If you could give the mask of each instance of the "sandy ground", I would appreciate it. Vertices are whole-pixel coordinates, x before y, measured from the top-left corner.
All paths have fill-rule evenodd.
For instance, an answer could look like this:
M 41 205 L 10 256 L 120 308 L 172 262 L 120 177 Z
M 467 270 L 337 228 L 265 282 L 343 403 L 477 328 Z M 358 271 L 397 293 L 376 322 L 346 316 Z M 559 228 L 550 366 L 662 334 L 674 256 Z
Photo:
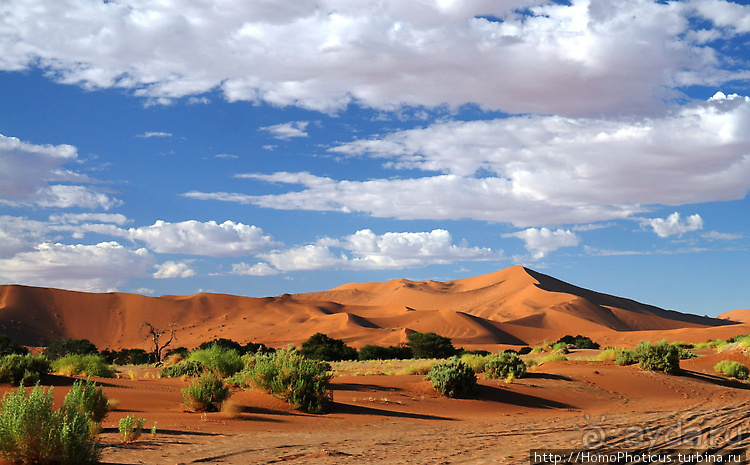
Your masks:
M 188 380 L 151 378 L 153 371 L 140 369 L 132 380 L 126 371 L 122 379 L 100 379 L 106 394 L 120 403 L 105 421 L 102 437 L 104 464 L 188 464 L 192 463 L 257 464 L 287 463 L 294 464 L 382 463 L 389 464 L 529 464 L 529 450 L 541 448 L 587 448 L 603 446 L 617 449 L 640 450 L 650 447 L 733 448 L 750 446 L 750 422 L 748 416 L 749 386 L 715 374 L 712 368 L 718 359 L 736 359 L 750 363 L 743 353 L 730 354 L 714 354 L 682 362 L 684 372 L 678 376 L 643 371 L 636 367 L 618 367 L 610 363 L 581 360 L 545 363 L 524 378 L 510 383 L 480 378 L 479 389 L 470 399 L 449 399 L 437 395 L 421 375 L 336 376 L 333 380 L 334 404 L 329 415 L 311 415 L 292 410 L 283 402 L 259 391 L 236 391 L 231 398 L 237 407 L 233 418 L 222 412 L 204 414 L 184 412 L 179 391 Z M 153 437 L 147 432 L 135 443 L 123 444 L 116 430 L 118 419 L 131 414 L 146 418 L 146 430 L 157 421 L 157 434 Z M 61 399 L 73 381 L 68 378 L 52 377 L 56 399 Z

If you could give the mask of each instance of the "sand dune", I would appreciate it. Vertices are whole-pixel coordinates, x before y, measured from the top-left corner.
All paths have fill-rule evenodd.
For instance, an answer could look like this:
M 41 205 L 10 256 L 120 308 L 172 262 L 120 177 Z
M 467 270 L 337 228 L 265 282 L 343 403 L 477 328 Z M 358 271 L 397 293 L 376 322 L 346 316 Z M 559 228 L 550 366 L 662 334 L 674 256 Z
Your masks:
M 382 283 L 349 283 L 324 292 L 261 298 L 253 298 L 219 294 L 151 297 L 121 293 L 96 294 L 14 285 L 0 286 L 0 330 L 26 345 L 43 346 L 56 339 L 67 337 L 89 339 L 100 348 L 149 347 L 140 326 L 146 321 L 163 330 L 173 325 L 178 335 L 177 345 L 193 347 L 207 340 L 223 337 L 243 342 L 261 342 L 275 347 L 300 343 L 316 332 L 322 332 L 358 347 L 367 344 L 394 345 L 405 341 L 408 333 L 432 331 L 452 338 L 455 344 L 468 347 L 535 344 L 567 334 L 595 334 L 603 340 L 626 342 L 636 338 L 635 332 L 665 337 L 672 333 L 683 338 L 709 339 L 708 331 L 735 334 L 747 329 L 730 321 L 680 313 L 577 287 L 523 267 L 516 266 L 482 276 L 448 282 L 395 280 Z M 748 322 L 748 310 L 731 312 L 721 317 Z

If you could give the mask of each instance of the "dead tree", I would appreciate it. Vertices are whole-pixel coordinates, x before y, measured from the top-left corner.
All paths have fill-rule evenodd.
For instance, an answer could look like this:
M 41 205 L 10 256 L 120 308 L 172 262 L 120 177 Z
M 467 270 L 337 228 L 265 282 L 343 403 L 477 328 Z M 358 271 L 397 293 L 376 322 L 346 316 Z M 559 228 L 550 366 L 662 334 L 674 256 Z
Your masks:
M 173 322 L 168 329 L 160 330 L 148 322 L 144 322 L 141 326 L 141 330 L 146 327 L 147 333 L 145 340 L 151 339 L 154 347 L 153 353 L 157 364 L 161 363 L 162 359 L 162 351 L 176 339 L 176 332 L 174 328 L 175 324 Z M 162 336 L 168 333 L 169 335 L 168 339 L 163 343 L 161 342 Z

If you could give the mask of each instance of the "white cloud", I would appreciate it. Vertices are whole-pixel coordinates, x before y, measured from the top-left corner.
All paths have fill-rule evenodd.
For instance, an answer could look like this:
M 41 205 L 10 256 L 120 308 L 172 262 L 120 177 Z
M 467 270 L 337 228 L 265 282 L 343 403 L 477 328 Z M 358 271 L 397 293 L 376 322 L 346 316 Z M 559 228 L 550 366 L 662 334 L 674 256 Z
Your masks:
M 93 245 L 69 245 L 47 242 L 38 245 L 33 251 L 19 253 L 10 258 L 0 260 L 0 277 L 3 281 L 31 285 L 62 288 L 92 292 L 101 292 L 115 290 L 129 279 L 135 277 L 144 277 L 150 274 L 148 270 L 154 266 L 154 257 L 145 249 L 129 249 L 115 242 L 105 242 Z
M 308 137 L 308 135 L 305 131 L 309 123 L 306 121 L 297 121 L 275 125 L 259 128 L 262 130 L 269 132 L 275 139 L 286 140 L 293 138 Z
M 148 245 L 149 249 L 159 253 L 178 253 L 194 255 L 203 255 L 216 257 L 245 255 L 265 249 L 274 245 L 272 238 L 264 234 L 262 230 L 255 226 L 229 221 L 219 224 L 214 221 L 202 222 L 191 220 L 178 223 L 171 223 L 159 220 L 150 226 L 129 229 L 125 234 L 129 239 L 143 241 Z
M 654 232 L 660 237 L 664 238 L 676 235 L 681 235 L 684 233 L 699 230 L 703 228 L 703 221 L 699 214 L 694 214 L 687 217 L 683 222 L 680 213 L 676 212 L 665 218 L 654 218 L 644 220 L 644 223 L 652 227 Z
M 60 214 L 50 215 L 49 219 L 51 223 L 64 223 L 69 224 L 92 223 L 110 223 L 119 225 L 123 225 L 131 221 L 125 215 L 119 214 L 95 213 L 68 214 Z
M 146 132 L 136 136 L 136 137 L 143 138 L 152 138 L 156 137 L 161 138 L 166 138 L 171 137 L 174 135 L 172 133 L 164 132 Z
M 453 244 L 451 235 L 448 231 L 439 229 L 428 232 L 390 232 L 380 235 L 375 234 L 369 228 L 339 239 L 325 237 L 312 244 L 258 255 L 276 268 L 283 271 L 329 269 L 352 269 L 357 270 L 398 269 L 436 264 L 448 264 L 461 261 L 503 260 L 503 251 L 494 251 L 488 248 L 471 247 Z
M 555 250 L 564 247 L 576 247 L 582 239 L 573 232 L 569 230 L 558 229 L 554 231 L 547 228 L 528 228 L 528 229 L 514 233 L 505 234 L 501 237 L 508 238 L 513 237 L 521 239 L 525 242 L 525 247 L 532 255 L 532 259 L 537 260 L 545 257 Z
M 14 71 L 40 66 L 59 81 L 94 88 L 125 88 L 161 104 L 177 97 L 198 97 L 219 87 L 227 100 L 263 101 L 277 105 L 295 105 L 323 111 L 339 110 L 352 102 L 388 110 L 400 105 L 460 105 L 470 102 L 512 113 L 580 114 L 631 113 L 653 110 L 678 85 L 715 84 L 748 76 L 744 71 L 732 70 L 731 50 L 711 41 L 747 31 L 748 7 L 722 1 L 662 2 L 635 0 L 612 2 L 574 0 L 567 4 L 530 0 L 443 2 L 405 2 L 401 0 L 254 2 L 235 0 L 193 3 L 128 0 L 107 2 L 8 0 L 0 4 L 0 69 Z M 692 16 L 704 21 L 702 33 L 690 33 Z M 502 21 L 486 20 L 491 15 Z
M 623 120 L 530 116 L 481 121 L 451 121 L 340 145 L 330 150 L 336 153 L 385 159 L 385 168 L 421 170 L 432 174 L 425 177 L 360 181 L 335 180 L 306 173 L 245 174 L 240 177 L 270 182 L 303 185 L 304 189 L 273 195 L 249 195 L 221 192 L 210 193 L 190 192 L 188 197 L 247 203 L 275 209 L 367 212 L 373 216 L 406 219 L 444 219 L 467 218 L 511 223 L 520 227 L 583 223 L 626 218 L 649 209 L 650 205 L 678 205 L 745 198 L 750 187 L 750 98 L 717 94 L 711 100 L 686 106 L 666 116 Z
M 268 263 L 260 262 L 253 265 L 241 262 L 237 264 L 233 264 L 231 274 L 254 276 L 266 276 L 275 275 L 280 272 L 267 264 Z
M 188 263 L 183 262 L 168 261 L 157 266 L 157 270 L 152 276 L 157 279 L 180 278 L 185 278 L 195 276 L 196 272 Z
M 238 156 L 233 154 L 222 153 L 214 156 L 214 158 L 225 159 L 236 159 L 240 158 Z
M 99 193 L 81 185 L 57 184 L 58 183 L 89 183 L 94 181 L 86 176 L 67 169 L 66 165 L 77 162 L 77 152 L 75 147 L 68 145 L 38 145 L 25 142 L 13 137 L 8 137 L 0 134 L 0 200 L 0 204 L 12 206 L 34 205 L 49 208 L 55 207 L 60 208 L 80 207 L 94 209 L 99 208 L 108 209 L 121 203 L 105 194 Z
M 744 238 L 744 234 L 727 233 L 723 233 L 716 231 L 711 231 L 702 235 L 703 238 L 713 241 L 714 240 L 738 240 Z

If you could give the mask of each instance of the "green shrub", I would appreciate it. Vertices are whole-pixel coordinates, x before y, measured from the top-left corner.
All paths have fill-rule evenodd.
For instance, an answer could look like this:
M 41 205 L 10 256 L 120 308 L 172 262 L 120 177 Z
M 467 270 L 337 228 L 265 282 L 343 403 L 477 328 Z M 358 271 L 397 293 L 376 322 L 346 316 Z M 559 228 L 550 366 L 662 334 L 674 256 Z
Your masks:
M 644 341 L 638 344 L 632 352 L 627 354 L 625 350 L 619 355 L 616 363 L 620 364 L 629 364 L 627 363 L 617 363 L 620 358 L 629 357 L 627 361 L 636 360 L 640 368 L 653 371 L 661 371 L 667 373 L 676 373 L 680 371 L 679 360 L 679 348 L 664 340 L 654 344 Z
M 230 390 L 219 377 L 212 372 L 209 372 L 204 374 L 198 379 L 182 390 L 182 394 L 183 402 L 186 408 L 191 411 L 218 411 L 220 404 L 226 400 L 230 395 Z
M 684 360 L 688 359 L 697 358 L 698 356 L 690 350 L 686 348 L 678 347 L 677 346 L 678 352 L 678 357 L 680 360 Z
M 412 351 L 414 358 L 447 358 L 456 355 L 457 351 L 453 345 L 450 338 L 444 337 L 432 332 L 424 333 L 414 332 L 407 336 L 408 341 L 407 345 Z
M 97 354 L 98 350 L 95 345 L 86 339 L 64 339 L 62 340 L 54 341 L 44 350 L 43 354 L 50 360 L 55 360 L 63 357 L 67 355 L 82 355 Z
M 465 353 L 460 356 L 460 361 L 466 364 L 476 373 L 481 373 L 485 372 L 486 366 L 488 361 L 492 355 L 484 355 Z
M 532 348 L 528 346 L 525 346 L 523 347 L 517 351 L 519 355 L 525 355 L 531 353 L 533 349 Z
M 597 355 L 596 360 L 599 361 L 616 361 L 618 357 L 622 351 L 622 349 L 614 348 L 609 347 L 604 349 Z
M 161 377 L 183 377 L 181 376 L 198 377 L 207 371 L 208 371 L 208 367 L 198 360 L 189 360 L 173 366 L 163 368 L 159 373 Z
M 141 436 L 146 420 L 143 418 L 136 418 L 134 414 L 120 419 L 118 423 L 118 428 L 123 442 L 128 443 L 135 441 Z
M 277 397 L 287 401 L 292 408 L 299 409 L 311 413 L 324 413 L 332 399 L 332 394 L 327 388 L 327 384 L 332 377 L 331 368 L 328 363 L 321 361 L 308 359 L 292 347 L 276 351 L 273 355 L 257 355 L 254 365 L 249 369 L 247 375 L 255 386 L 268 392 Z
M 477 378 L 475 372 L 467 365 L 456 358 L 452 358 L 446 361 L 435 364 L 425 378 L 431 381 L 433 388 L 442 395 L 450 397 L 463 397 L 468 395 L 473 392 L 477 384 Z
M 621 366 L 627 366 L 632 365 L 638 363 L 638 358 L 636 354 L 633 350 L 627 349 L 622 349 L 616 356 L 614 363 Z
M 29 353 L 28 349 L 19 345 L 14 342 L 6 335 L 0 333 L 0 356 L 13 355 L 11 354 L 25 355 Z
M 355 360 L 358 358 L 357 350 L 346 345 L 342 339 L 333 339 L 322 333 L 316 333 L 306 341 L 302 343 L 301 354 L 309 359 L 325 361 L 332 361 Z
M 557 343 L 563 343 L 567 345 L 573 345 L 577 349 L 599 349 L 600 345 L 589 338 L 581 335 L 578 335 L 574 337 L 570 335 L 566 335 L 558 340 Z
M 551 362 L 560 361 L 566 361 L 568 360 L 566 356 L 563 354 L 553 353 L 542 357 L 539 361 L 539 363 Z
M 81 375 L 103 377 L 109 378 L 114 377 L 114 370 L 107 364 L 105 359 L 101 355 L 95 354 L 82 355 L 74 354 L 69 354 L 51 362 L 52 371 L 67 376 L 74 376 Z
M 411 349 L 409 347 L 395 346 L 384 347 L 375 345 L 365 345 L 358 351 L 358 359 L 363 361 L 366 360 L 396 360 L 411 359 L 413 356 Z
M 33 385 L 39 382 L 41 375 L 48 373 L 50 369 L 50 363 L 46 358 L 37 356 L 12 354 L 0 358 L 0 382 L 5 383 L 10 383 L 16 385 Z
M 219 376 L 224 377 L 232 376 L 243 369 L 244 364 L 237 350 L 233 349 L 227 349 L 218 344 L 215 344 L 204 349 L 198 349 L 191 352 L 188 357 L 188 361 L 199 362 Z
M 36 385 L 28 395 L 22 385 L 17 391 L 6 393 L 2 400 L 0 415 L 0 456 L 15 463 L 54 464 L 64 465 L 93 464 L 99 463 L 100 453 L 97 440 L 91 433 L 90 422 L 87 416 L 76 409 L 64 409 L 52 410 L 53 397 L 51 389 L 45 390 Z
M 85 416 L 91 421 L 95 423 L 100 423 L 104 420 L 108 413 L 108 398 L 103 392 L 101 386 L 90 380 L 84 381 L 80 380 L 75 382 L 73 386 L 64 399 L 62 408 L 66 412 L 76 411 L 78 413 Z
M 517 379 L 523 377 L 526 373 L 527 368 L 525 363 L 519 356 L 514 353 L 503 352 L 497 355 L 489 356 L 485 366 L 485 376 L 490 379 Z
M 735 378 L 741 380 L 746 380 L 750 374 L 750 371 L 747 366 L 738 362 L 725 360 L 722 360 L 714 366 L 714 370 L 722 373 L 727 376 Z

